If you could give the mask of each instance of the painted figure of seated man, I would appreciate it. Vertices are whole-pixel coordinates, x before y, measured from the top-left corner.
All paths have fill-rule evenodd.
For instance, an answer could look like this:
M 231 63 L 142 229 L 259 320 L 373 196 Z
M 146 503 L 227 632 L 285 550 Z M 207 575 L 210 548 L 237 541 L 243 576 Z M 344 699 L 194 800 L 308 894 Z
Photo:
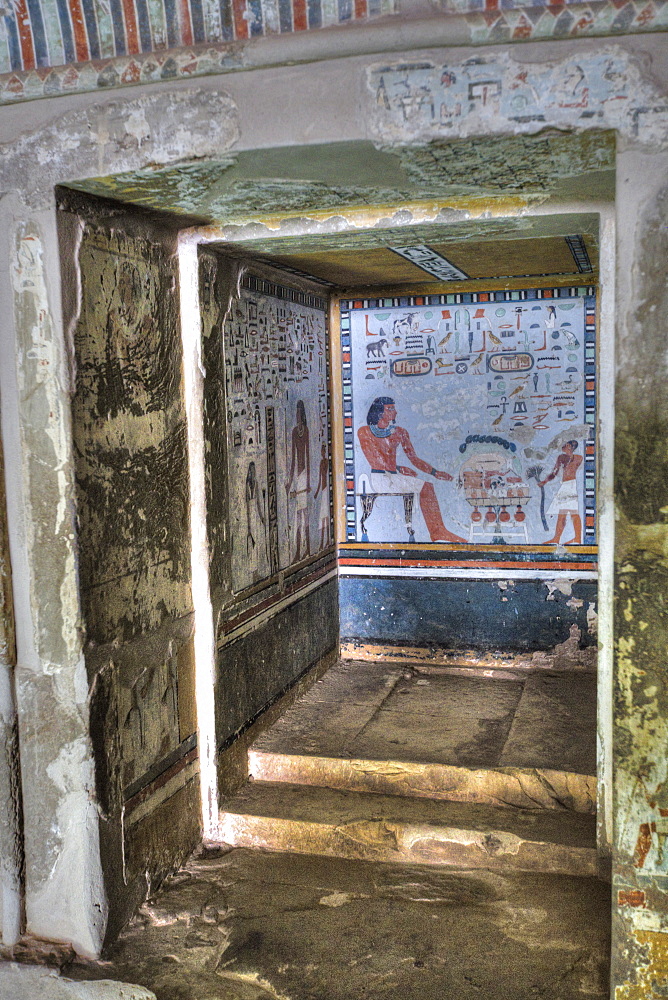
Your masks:
M 452 533 L 445 528 L 433 484 L 417 475 L 414 469 L 407 466 L 397 466 L 397 452 L 400 447 L 409 461 L 420 471 L 437 479 L 450 481 L 453 477 L 449 473 L 437 470 L 418 457 L 406 429 L 396 426 L 396 412 L 394 400 L 389 397 L 378 397 L 372 402 L 367 415 L 367 424 L 358 430 L 358 438 L 363 452 L 371 467 L 370 484 L 373 492 L 383 494 L 419 494 L 420 507 L 432 542 L 464 542 L 464 539 Z

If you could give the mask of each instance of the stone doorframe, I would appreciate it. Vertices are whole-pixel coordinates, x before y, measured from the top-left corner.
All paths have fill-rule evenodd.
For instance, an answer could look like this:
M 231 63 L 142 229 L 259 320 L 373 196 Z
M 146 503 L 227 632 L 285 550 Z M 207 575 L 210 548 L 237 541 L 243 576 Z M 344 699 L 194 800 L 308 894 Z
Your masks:
M 0 204 L 2 257 L 10 266 L 0 274 L 3 354 L 17 363 L 2 366 L 0 378 L 17 651 L 16 681 L 25 823 L 25 907 L 29 934 L 69 942 L 83 955 L 98 955 L 104 935 L 106 898 L 100 858 L 76 567 L 77 553 L 70 418 L 71 366 L 68 330 L 62 329 L 63 297 L 79 290 L 61 287 L 54 193 L 55 185 L 190 162 L 220 161 L 230 150 L 319 142 L 368 140 L 395 149 L 443 136 L 441 116 L 430 120 L 379 96 L 378 60 L 366 55 L 337 62 L 335 54 L 319 64 L 256 71 L 224 79 L 204 79 L 197 88 L 173 82 L 110 95 L 81 95 L 12 108 L 4 114 L 15 139 L 4 158 Z M 668 311 L 662 276 L 666 236 L 660 222 L 668 197 L 668 105 L 665 80 L 658 83 L 662 35 L 607 42 L 581 41 L 524 45 L 518 61 L 506 50 L 453 49 L 386 56 L 391 70 L 418 84 L 425 65 L 436 67 L 442 84 L 474 55 L 508 88 L 517 78 L 523 86 L 523 115 L 508 116 L 488 108 L 473 95 L 469 110 L 451 122 L 445 137 L 533 132 L 552 126 L 574 131 L 607 128 L 617 131 L 615 226 L 603 205 L 602 246 L 608 259 L 602 322 L 616 334 L 616 599 L 615 636 L 618 660 L 600 690 L 601 800 L 605 832 L 613 826 L 614 941 L 613 996 L 633 998 L 642 976 L 651 976 L 658 932 L 666 931 L 668 879 L 663 855 L 668 705 L 663 665 L 666 643 L 656 599 L 666 584 L 665 461 L 667 394 L 662 333 L 655 319 Z M 575 72 L 591 73 L 587 116 L 578 115 L 559 94 Z M 603 618 L 603 658 L 612 656 L 612 621 Z M 605 552 L 612 553 L 612 497 L 601 497 L 608 506 Z M 608 469 L 612 469 L 612 429 L 600 440 Z M 602 579 L 601 601 L 612 605 L 611 577 Z

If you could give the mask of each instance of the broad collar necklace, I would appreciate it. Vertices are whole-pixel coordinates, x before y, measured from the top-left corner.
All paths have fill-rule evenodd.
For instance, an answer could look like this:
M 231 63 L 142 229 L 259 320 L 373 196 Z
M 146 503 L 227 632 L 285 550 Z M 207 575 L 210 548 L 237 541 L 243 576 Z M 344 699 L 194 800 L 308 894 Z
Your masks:
M 368 424 L 369 428 L 374 436 L 378 438 L 386 438 L 390 436 L 393 432 L 394 428 L 390 426 L 384 429 L 379 428 L 377 425 Z

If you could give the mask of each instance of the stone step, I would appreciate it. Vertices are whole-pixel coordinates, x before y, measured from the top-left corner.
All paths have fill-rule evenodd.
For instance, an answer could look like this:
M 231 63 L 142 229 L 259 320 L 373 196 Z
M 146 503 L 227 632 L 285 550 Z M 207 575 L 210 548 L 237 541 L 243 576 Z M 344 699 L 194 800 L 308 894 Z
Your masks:
M 375 794 L 252 780 L 221 812 L 219 834 L 221 842 L 229 846 L 261 848 L 267 850 L 391 862 L 586 876 L 596 875 L 595 818 L 571 812 L 496 808 L 484 805 Z
M 250 775 L 257 780 L 323 787 L 353 792 L 365 792 L 503 807 L 565 811 L 594 815 L 596 810 L 596 776 L 539 768 L 471 768 L 433 763 L 345 758 L 298 754 L 276 753 L 251 749 L 249 753 Z

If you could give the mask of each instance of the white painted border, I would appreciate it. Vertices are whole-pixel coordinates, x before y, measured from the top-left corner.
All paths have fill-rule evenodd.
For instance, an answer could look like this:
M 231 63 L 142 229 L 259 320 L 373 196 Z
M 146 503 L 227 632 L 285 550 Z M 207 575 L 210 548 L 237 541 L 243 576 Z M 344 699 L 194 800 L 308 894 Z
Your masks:
M 190 494 L 190 525 L 192 592 L 195 623 L 194 639 L 196 711 L 200 767 L 201 813 L 204 840 L 217 839 L 219 820 L 219 808 L 216 757 L 215 703 L 214 699 L 216 655 L 213 614 L 209 583 L 209 553 L 206 517 L 205 441 L 203 419 L 203 386 L 205 374 L 201 357 L 201 321 L 199 301 L 198 248 L 199 239 L 190 232 L 179 234 L 178 251 L 180 314 L 184 371 L 184 389 L 187 421 Z
M 431 578 L 453 578 L 473 581 L 483 579 L 548 580 L 562 582 L 568 580 L 596 580 L 598 575 L 596 571 L 513 570 L 495 569 L 485 569 L 475 570 L 471 569 L 414 567 L 372 567 L 339 565 L 339 574 L 341 578 L 357 576 L 373 578 L 374 579 L 400 577 Z
M 255 630 L 287 607 L 304 597 L 330 580 L 339 575 L 336 567 L 332 570 L 282 599 L 278 601 L 270 607 L 250 618 L 233 630 L 226 634 L 224 639 L 220 644 L 220 649 L 227 645 L 246 634 Z
M 607 856 L 611 853 L 613 838 L 613 752 L 614 588 L 615 509 L 614 504 L 615 374 L 616 227 L 615 206 L 608 206 L 600 212 L 600 276 L 597 325 L 598 342 L 596 355 L 597 359 L 597 537 L 599 549 L 598 600 L 597 765 L 597 839 L 599 851 Z

